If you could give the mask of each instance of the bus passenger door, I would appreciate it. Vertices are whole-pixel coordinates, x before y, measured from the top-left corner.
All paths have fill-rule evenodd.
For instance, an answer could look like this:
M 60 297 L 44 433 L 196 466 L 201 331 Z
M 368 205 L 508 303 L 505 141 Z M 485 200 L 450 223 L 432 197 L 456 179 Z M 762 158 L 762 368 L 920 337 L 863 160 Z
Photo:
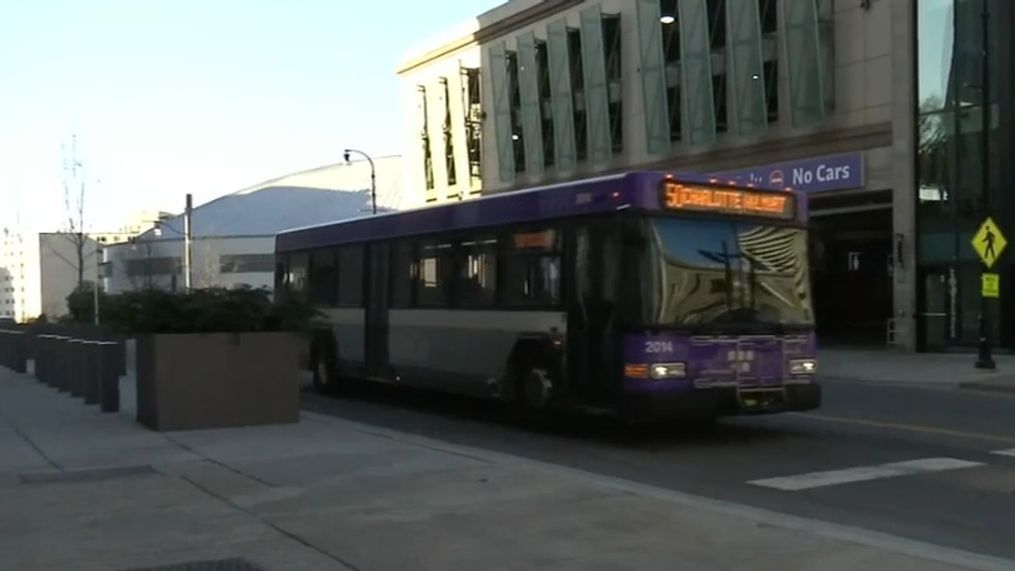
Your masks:
M 368 377 L 388 378 L 391 371 L 388 352 L 388 337 L 389 325 L 388 320 L 389 280 L 389 245 L 385 243 L 374 243 L 367 246 L 367 265 L 365 289 L 365 358 Z
M 611 261 L 608 256 L 616 254 L 603 246 L 612 238 L 612 224 L 602 222 L 576 227 L 573 239 L 569 241 L 568 259 L 572 260 L 571 299 L 568 305 L 569 380 L 573 394 L 593 404 L 608 402 L 613 393 L 610 384 L 614 361 L 613 337 L 611 333 L 614 319 L 615 303 L 610 289 L 605 282 L 607 276 L 614 274 L 606 267 Z

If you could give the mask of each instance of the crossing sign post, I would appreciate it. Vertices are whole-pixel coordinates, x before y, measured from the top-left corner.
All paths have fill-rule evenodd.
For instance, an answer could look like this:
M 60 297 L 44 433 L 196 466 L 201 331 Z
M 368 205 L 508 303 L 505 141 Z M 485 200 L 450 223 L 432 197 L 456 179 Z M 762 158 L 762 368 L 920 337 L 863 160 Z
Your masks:
M 990 271 L 1007 245 L 1006 239 L 998 226 L 991 218 L 987 217 L 973 237 L 971 241 L 972 246 L 984 265 L 984 269 L 981 275 L 981 297 L 979 355 L 975 367 L 985 369 L 994 369 L 996 365 L 991 353 L 987 306 L 987 298 L 1000 298 L 999 275 Z

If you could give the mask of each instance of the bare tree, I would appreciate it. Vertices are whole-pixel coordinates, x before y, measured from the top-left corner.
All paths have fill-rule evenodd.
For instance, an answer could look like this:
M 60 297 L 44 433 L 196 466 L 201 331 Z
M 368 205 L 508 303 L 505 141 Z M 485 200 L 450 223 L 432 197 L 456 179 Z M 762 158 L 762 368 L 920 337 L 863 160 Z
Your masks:
M 70 148 L 63 146 L 62 150 L 63 160 L 63 171 L 62 182 L 66 220 L 64 229 L 57 233 L 72 245 L 73 250 L 70 259 L 54 249 L 54 254 L 61 258 L 75 269 L 78 289 L 85 283 L 85 265 L 88 258 L 95 255 L 94 251 L 88 253 L 87 249 L 90 239 L 85 232 L 86 226 L 85 212 L 87 185 L 84 167 L 77 153 L 77 135 L 72 134 Z

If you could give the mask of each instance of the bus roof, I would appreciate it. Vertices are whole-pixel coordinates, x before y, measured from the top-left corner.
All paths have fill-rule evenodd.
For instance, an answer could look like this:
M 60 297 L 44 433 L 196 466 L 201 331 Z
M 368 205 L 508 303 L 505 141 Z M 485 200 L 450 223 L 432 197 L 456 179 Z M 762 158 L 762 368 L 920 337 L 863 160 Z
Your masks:
M 332 223 L 288 230 L 276 236 L 276 252 L 297 251 L 346 243 L 377 240 L 553 219 L 628 209 L 647 211 L 662 211 L 659 196 L 661 185 L 668 178 L 680 183 L 721 186 L 733 189 L 749 189 L 734 182 L 720 181 L 707 175 L 657 172 L 628 172 L 538 187 L 526 190 L 500 193 L 459 202 L 445 203 L 410 210 L 366 216 Z M 798 207 L 798 216 L 803 210 Z

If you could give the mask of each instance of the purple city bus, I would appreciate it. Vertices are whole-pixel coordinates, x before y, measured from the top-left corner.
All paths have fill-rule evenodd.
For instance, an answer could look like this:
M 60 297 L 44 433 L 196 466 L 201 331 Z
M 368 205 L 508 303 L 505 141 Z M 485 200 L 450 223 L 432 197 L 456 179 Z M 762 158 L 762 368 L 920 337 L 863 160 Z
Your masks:
M 699 418 L 813 409 L 820 405 L 804 206 L 789 190 L 757 190 L 696 175 L 631 172 L 288 231 L 276 236 L 278 295 L 301 295 L 319 307 L 328 325 L 312 336 L 306 354 L 318 389 L 336 389 L 349 377 L 498 398 L 527 416 L 543 417 L 565 409 L 611 413 L 633 420 Z

